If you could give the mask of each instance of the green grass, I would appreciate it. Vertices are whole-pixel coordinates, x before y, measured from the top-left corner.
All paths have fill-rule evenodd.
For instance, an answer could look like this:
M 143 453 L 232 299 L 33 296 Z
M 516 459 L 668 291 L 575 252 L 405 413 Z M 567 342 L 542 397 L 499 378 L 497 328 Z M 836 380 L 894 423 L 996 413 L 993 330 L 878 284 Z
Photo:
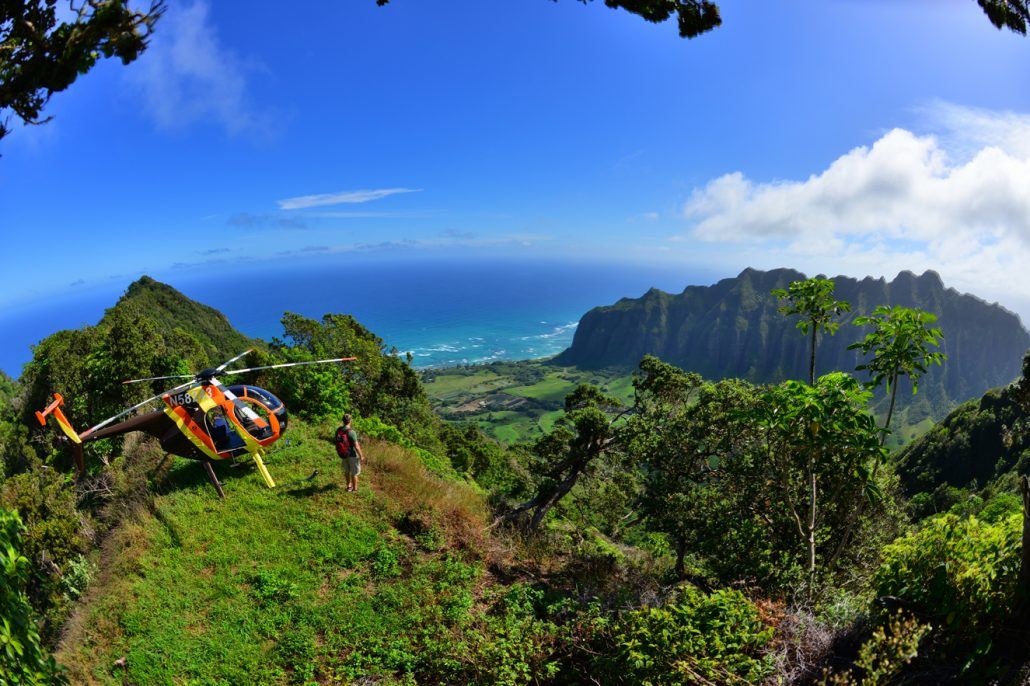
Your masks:
M 537 422 L 537 425 L 542 433 L 550 432 L 553 429 L 555 422 L 565 413 L 559 409 L 540 416 Z
M 503 389 L 505 393 L 538 400 L 546 402 L 559 403 L 563 402 L 565 397 L 576 388 L 577 382 L 567 379 L 562 372 L 552 372 L 544 379 L 532 385 L 510 387 Z
M 494 439 L 507 444 L 534 440 L 553 428 L 554 423 L 561 413 L 558 409 L 566 396 L 582 383 L 595 383 L 625 403 L 633 402 L 632 374 L 627 371 L 583 370 L 573 367 L 554 367 L 539 360 L 487 365 L 479 368 L 446 370 L 435 370 L 425 373 L 430 380 L 425 386 L 435 408 L 454 422 L 475 422 Z M 498 402 L 494 402 L 494 396 L 524 398 L 529 402 L 518 408 L 506 409 Z M 472 412 L 466 410 L 470 402 L 489 398 L 492 405 Z M 531 384 L 525 381 L 536 378 Z
M 171 472 L 166 494 L 157 496 L 152 513 L 144 512 L 119 527 L 103 549 L 101 573 L 74 616 L 57 656 L 76 683 L 205 684 L 348 682 L 360 676 L 383 675 L 387 684 L 419 670 L 429 646 L 460 630 L 483 591 L 484 564 L 477 549 L 488 514 L 480 496 L 468 486 L 430 476 L 412 454 L 390 444 L 370 442 L 367 476 L 359 494 L 346 494 L 331 444 L 320 436 L 329 431 L 292 420 L 289 445 L 271 455 L 268 468 L 282 485 L 320 468 L 322 475 L 303 487 L 267 489 L 252 466 L 217 468 L 228 497 L 219 501 L 198 464 L 183 460 Z M 414 537 L 400 530 L 411 512 L 423 512 L 433 528 Z M 114 664 L 124 656 L 125 668 Z
M 424 384 L 428 395 L 435 400 L 448 401 L 464 394 L 484 394 L 505 386 L 511 383 L 511 379 L 488 370 L 481 370 L 473 374 L 443 373 L 434 376 L 432 381 Z
M 607 392 L 617 398 L 625 404 L 632 404 L 634 397 L 633 378 L 632 374 L 626 374 L 624 375 L 615 377 L 603 383 L 602 387 Z

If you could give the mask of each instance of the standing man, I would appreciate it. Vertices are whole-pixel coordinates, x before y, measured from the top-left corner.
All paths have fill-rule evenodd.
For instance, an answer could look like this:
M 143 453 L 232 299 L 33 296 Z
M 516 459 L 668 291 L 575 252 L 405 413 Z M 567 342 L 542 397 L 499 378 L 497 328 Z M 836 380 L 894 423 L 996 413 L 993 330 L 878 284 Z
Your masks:
M 343 425 L 336 430 L 335 443 L 338 456 L 343 460 L 343 467 L 348 479 L 347 492 L 356 492 L 358 488 L 358 477 L 365 462 L 364 456 L 355 431 L 351 427 L 352 418 L 350 414 L 343 414 Z

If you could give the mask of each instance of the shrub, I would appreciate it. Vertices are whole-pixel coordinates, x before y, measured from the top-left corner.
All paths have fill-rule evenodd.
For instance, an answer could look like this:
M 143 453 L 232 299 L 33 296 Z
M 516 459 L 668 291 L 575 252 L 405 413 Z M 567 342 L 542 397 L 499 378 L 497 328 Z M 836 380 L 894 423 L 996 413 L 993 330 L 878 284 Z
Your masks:
M 738 591 L 723 589 L 707 594 L 693 587 L 686 587 L 664 607 L 645 608 L 630 612 L 612 624 L 609 631 L 614 655 L 599 660 L 599 671 L 612 682 L 656 686 L 709 681 L 723 682 L 728 680 L 758 683 L 768 676 L 773 668 L 771 656 L 764 653 L 773 635 L 773 629 L 762 622 L 756 607 Z
M 921 529 L 899 539 L 887 546 L 883 564 L 873 576 L 879 595 L 896 596 L 918 611 L 934 618 L 943 626 L 950 643 L 977 644 L 982 652 L 989 647 L 984 641 L 1005 621 L 1013 601 L 1020 561 L 1022 515 L 1012 514 L 991 524 L 976 517 L 962 517 L 950 513 L 928 519 Z
M 438 476 L 457 478 L 454 470 L 447 458 L 442 458 L 429 451 L 419 447 L 396 427 L 383 421 L 378 417 L 374 416 L 369 418 L 359 417 L 354 417 L 353 426 L 361 436 L 383 440 L 402 446 L 418 456 L 427 469 Z
M 77 558 L 87 550 L 88 542 L 81 532 L 88 520 L 76 509 L 75 495 L 70 479 L 67 475 L 36 463 L 31 470 L 17 475 L 7 480 L 0 491 L 0 505 L 16 511 L 24 525 L 20 549 L 31 562 L 26 584 L 28 595 L 33 606 L 44 618 L 43 632 L 48 641 L 64 619 L 67 602 L 66 589 L 61 580 L 61 571 L 68 562 Z
M 917 656 L 920 642 L 931 629 L 929 625 L 919 623 L 915 618 L 898 613 L 885 624 L 878 627 L 861 647 L 856 662 L 852 668 L 835 674 L 824 673 L 820 682 L 821 686 L 849 686 L 853 685 L 872 686 L 888 683 L 902 671 L 905 666 Z
M 27 598 L 26 587 L 29 575 L 29 560 L 20 553 L 24 528 L 17 513 L 0 509 L 0 683 L 35 685 L 66 683 L 52 657 L 48 655 L 41 645 L 36 618 Z

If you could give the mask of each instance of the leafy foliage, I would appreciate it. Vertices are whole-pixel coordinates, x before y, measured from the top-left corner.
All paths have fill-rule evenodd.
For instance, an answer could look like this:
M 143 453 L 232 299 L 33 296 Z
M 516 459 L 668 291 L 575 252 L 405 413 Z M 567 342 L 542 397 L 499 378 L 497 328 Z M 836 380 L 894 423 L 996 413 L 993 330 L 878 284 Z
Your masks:
M 661 23 L 675 16 L 681 38 L 692 38 L 711 30 L 722 23 L 717 4 L 708 0 L 604 0 L 604 4 L 611 8 L 620 8 L 637 15 L 652 23 Z M 387 5 L 391 0 L 376 0 L 378 6 Z M 585 4 L 594 0 L 579 0 Z
M 991 22 L 998 29 L 1007 28 L 1014 32 L 1024 35 L 1027 33 L 1027 25 L 1030 20 L 1030 4 L 1025 0 L 976 0 Z
M 58 21 L 56 0 L 30 0 L 0 3 L 0 111 L 9 110 L 27 124 L 42 124 L 41 111 L 53 93 L 65 90 L 81 75 L 89 71 L 100 58 L 118 57 L 125 65 L 132 62 L 146 49 L 150 33 L 164 9 L 161 1 L 154 1 L 147 12 L 133 10 L 127 0 L 84 0 L 79 5 L 73 22 Z M 9 132 L 5 123 L 0 123 L 0 140 Z
M 878 542 L 896 528 L 898 513 L 889 494 L 889 479 L 874 479 L 870 468 L 883 458 L 874 421 L 863 405 L 868 395 L 853 378 L 840 373 L 823 376 L 814 387 L 793 381 L 763 390 L 734 379 L 711 384 L 650 357 L 641 362 L 643 376 L 638 381 L 638 413 L 630 423 L 631 442 L 628 450 L 643 457 L 646 466 L 645 484 L 638 508 L 646 524 L 671 536 L 677 550 L 677 571 L 683 577 L 685 552 L 699 556 L 702 566 L 724 583 L 746 578 L 768 589 L 786 590 L 810 582 L 819 562 L 829 579 L 838 570 L 866 567 Z M 864 530 L 861 544 L 845 547 L 840 544 L 847 531 L 857 526 Z M 877 493 L 881 505 L 869 512 L 860 511 L 861 499 Z M 878 528 L 882 536 L 868 534 Z
M 766 392 L 752 416 L 761 430 L 760 450 L 766 455 L 773 481 L 780 485 L 783 500 L 807 553 L 807 569 L 813 576 L 816 570 L 819 529 L 823 529 L 826 544 L 840 543 L 840 538 L 858 515 L 863 494 L 880 500 L 881 495 L 873 478 L 873 469 L 884 457 L 874 419 L 864 408 L 868 395 L 851 376 L 841 373 L 833 373 L 820 378 L 814 388 L 791 380 Z M 829 555 L 831 562 L 838 556 L 835 551 Z
M 763 623 L 755 606 L 738 591 L 725 589 L 708 594 L 687 585 L 666 605 L 632 611 L 614 622 L 610 631 L 614 648 L 610 657 L 601 659 L 600 672 L 608 683 L 666 686 L 687 683 L 760 683 L 773 671 L 771 656 L 762 653 L 773 637 L 773 629 Z
M 926 373 L 930 364 L 940 365 L 946 357 L 941 353 L 930 351 L 930 347 L 938 347 L 943 334 L 939 328 L 930 327 L 937 319 L 936 315 L 922 310 L 895 306 L 878 306 L 871 315 L 855 318 L 855 324 L 859 326 L 872 326 L 873 330 L 861 341 L 848 347 L 857 349 L 864 355 L 872 355 L 872 359 L 858 366 L 857 370 L 867 370 L 871 378 L 869 384 L 873 387 L 886 383 L 888 390 L 896 385 L 899 376 L 906 376 L 913 381 L 913 392 L 917 391 L 919 378 Z
M 75 493 L 66 474 L 45 467 L 37 461 L 33 462 L 30 469 L 7 479 L 0 490 L 0 506 L 17 512 L 24 527 L 21 537 L 21 551 L 32 563 L 25 581 L 25 588 L 34 606 L 46 618 L 45 632 L 49 639 L 54 635 L 71 599 L 68 594 L 64 576 L 71 566 L 88 548 L 88 541 L 83 534 L 84 519 L 77 509 Z
M 824 673 L 819 686 L 872 686 L 889 683 L 901 674 L 905 667 L 918 655 L 920 643 L 932 627 L 920 622 L 912 616 L 898 612 L 884 624 L 879 625 L 862 645 L 854 665 L 849 669 L 832 674 Z
M 981 398 L 962 404 L 929 432 L 904 448 L 897 457 L 898 472 L 907 491 L 911 494 L 922 492 L 930 493 L 943 486 L 960 487 L 982 487 L 1010 472 L 1030 474 L 1030 432 L 1020 429 L 1026 415 L 1017 400 L 1017 386 L 991 390 Z
M 941 365 L 945 358 L 944 354 L 928 349 L 939 345 L 943 335 L 940 329 L 931 327 L 936 320 L 936 315 L 922 310 L 897 306 L 878 306 L 871 315 L 855 318 L 855 324 L 861 326 L 872 326 L 873 330 L 864 339 L 849 346 L 849 349 L 855 349 L 872 358 L 857 366 L 857 370 L 867 370 L 871 378 L 867 385 L 873 389 L 885 383 L 890 401 L 884 428 L 889 430 L 894 409 L 898 382 L 901 377 L 906 377 L 912 384 L 913 394 L 917 392 L 919 378 L 926 373 L 929 364 Z
M 1005 624 L 1014 603 L 1021 546 L 1022 517 L 1018 514 L 1007 516 L 991 524 L 976 517 L 961 517 L 950 513 L 927 519 L 920 528 L 886 547 L 883 564 L 875 574 L 874 581 L 879 594 L 898 598 L 943 629 L 944 648 L 971 650 L 982 657 L 990 649 L 993 633 Z
M 841 324 L 835 318 L 851 310 L 849 302 L 833 300 L 835 285 L 833 281 L 825 278 L 814 277 L 808 279 L 791 282 L 787 289 L 773 289 L 772 294 L 784 303 L 779 309 L 780 313 L 789 316 L 796 315 L 800 317 L 796 325 L 802 333 L 811 335 L 809 383 L 815 384 L 816 344 L 819 330 L 834 336 Z
M 621 402 L 592 385 L 582 384 L 566 397 L 564 414 L 551 432 L 537 442 L 533 449 L 539 460 L 537 469 L 544 474 L 537 487 L 535 497 L 503 515 L 506 519 L 517 520 L 530 513 L 525 523 L 529 530 L 536 530 L 553 507 L 573 489 L 582 477 L 588 473 L 601 457 L 616 446 L 616 424 L 621 414 L 614 414 L 621 406 Z
M 387 351 L 384 342 L 349 315 L 329 314 L 318 321 L 287 312 L 283 318 L 284 338 L 273 342 L 271 352 L 273 361 L 289 359 L 323 359 L 341 357 L 357 357 L 356 361 L 335 367 L 311 366 L 269 371 L 255 380 L 258 384 L 267 383 L 270 388 L 284 388 L 283 400 L 292 408 L 309 417 L 339 416 L 348 411 L 366 417 L 376 416 L 397 427 L 421 448 L 440 454 L 444 451 L 437 435 L 438 420 L 433 413 L 417 374 L 406 359 L 400 358 L 395 351 Z
M 23 527 L 17 514 L 0 508 L 0 682 L 7 684 L 46 685 L 67 683 L 54 660 L 42 646 L 34 614 L 26 593 L 26 585 L 30 571 L 30 561 L 21 553 Z

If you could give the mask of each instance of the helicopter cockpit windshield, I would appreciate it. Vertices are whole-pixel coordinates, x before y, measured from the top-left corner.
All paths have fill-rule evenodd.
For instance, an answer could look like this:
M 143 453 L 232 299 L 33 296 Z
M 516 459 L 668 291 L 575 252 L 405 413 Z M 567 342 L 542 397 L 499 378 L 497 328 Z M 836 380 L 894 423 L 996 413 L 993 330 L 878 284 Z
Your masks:
M 234 385 L 229 388 L 235 422 L 230 423 L 222 407 L 213 408 L 205 416 L 206 429 L 214 444 L 215 449 L 221 454 L 239 455 L 246 450 L 246 441 L 238 432 L 236 424 L 248 433 L 251 438 L 263 445 L 270 443 L 275 440 L 285 431 L 288 417 L 285 407 L 281 400 L 264 389 L 247 385 Z

